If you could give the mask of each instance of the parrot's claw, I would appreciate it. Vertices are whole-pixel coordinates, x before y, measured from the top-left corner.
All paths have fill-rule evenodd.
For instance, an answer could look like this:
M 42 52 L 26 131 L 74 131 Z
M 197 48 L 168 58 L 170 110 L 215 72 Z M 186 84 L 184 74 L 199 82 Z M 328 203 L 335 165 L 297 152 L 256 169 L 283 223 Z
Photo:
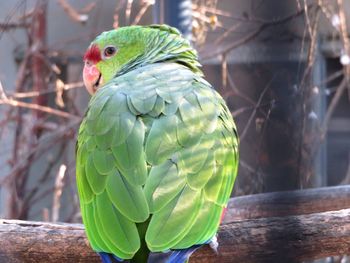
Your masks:
M 217 235 L 216 235 L 210 240 L 209 244 L 210 248 L 217 254 L 218 254 L 218 250 L 219 244 L 217 239 Z

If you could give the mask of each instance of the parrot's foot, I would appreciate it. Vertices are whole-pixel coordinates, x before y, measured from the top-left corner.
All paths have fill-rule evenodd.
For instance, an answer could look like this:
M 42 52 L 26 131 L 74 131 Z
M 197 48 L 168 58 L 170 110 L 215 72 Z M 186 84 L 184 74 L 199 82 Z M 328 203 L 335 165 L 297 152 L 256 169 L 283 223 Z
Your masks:
M 98 252 L 99 256 L 101 257 L 102 263 L 108 263 L 123 262 L 123 259 L 121 259 L 114 255 L 109 253 L 103 252 Z
M 209 244 L 210 248 L 217 254 L 218 254 L 218 250 L 219 244 L 217 239 L 217 235 L 216 235 L 210 240 Z

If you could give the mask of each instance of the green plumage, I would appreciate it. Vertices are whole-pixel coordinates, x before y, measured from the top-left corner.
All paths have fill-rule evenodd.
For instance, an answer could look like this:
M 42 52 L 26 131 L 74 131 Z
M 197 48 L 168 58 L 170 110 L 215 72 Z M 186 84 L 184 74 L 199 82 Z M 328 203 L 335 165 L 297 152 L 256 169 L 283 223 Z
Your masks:
M 145 240 L 149 250 L 153 252 L 185 248 L 205 242 L 214 236 L 219 224 L 222 211 L 229 199 L 237 171 L 238 157 L 238 139 L 232 118 L 223 100 L 201 76 L 194 52 L 172 28 L 144 28 L 156 32 L 160 46 L 152 46 L 150 55 L 145 59 L 142 54 L 123 67 L 119 73 L 96 92 L 90 102 L 86 116 L 80 127 L 77 148 L 77 183 L 81 204 L 82 216 L 91 245 L 95 251 L 108 252 L 125 259 L 131 259 L 141 246 L 141 241 Z M 137 231 L 138 224 L 148 220 L 150 224 L 143 224 L 144 231 Z M 168 54 L 175 54 L 183 60 L 181 64 L 176 62 L 176 57 Z M 130 67 L 130 63 L 138 64 L 143 66 Z

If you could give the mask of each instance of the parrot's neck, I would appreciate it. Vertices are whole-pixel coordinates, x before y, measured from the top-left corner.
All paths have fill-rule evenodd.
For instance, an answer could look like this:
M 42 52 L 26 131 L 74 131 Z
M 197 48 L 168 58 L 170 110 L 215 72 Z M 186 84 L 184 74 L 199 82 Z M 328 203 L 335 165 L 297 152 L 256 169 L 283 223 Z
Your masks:
M 122 67 L 120 71 L 117 73 L 116 77 L 126 73 L 137 68 L 156 63 L 167 63 L 172 62 L 180 64 L 185 66 L 198 75 L 203 77 L 203 73 L 200 69 L 201 65 L 198 60 L 197 52 L 190 45 L 189 41 L 176 34 L 168 34 L 164 35 L 164 32 L 160 31 L 157 36 L 152 36 L 155 40 L 151 47 L 142 54 L 136 57 L 128 63 Z

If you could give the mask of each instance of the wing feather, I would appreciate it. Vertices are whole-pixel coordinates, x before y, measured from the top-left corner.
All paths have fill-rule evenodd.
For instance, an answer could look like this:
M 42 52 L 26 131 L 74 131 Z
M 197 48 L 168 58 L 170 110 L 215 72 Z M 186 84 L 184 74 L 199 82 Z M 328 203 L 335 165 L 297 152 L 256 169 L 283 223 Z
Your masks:
M 143 222 L 148 218 L 149 214 L 148 204 L 142 190 L 142 186 L 136 186 L 131 184 L 115 169 L 108 178 L 107 185 L 106 189 L 108 194 L 109 199 L 120 212 L 126 217 L 130 220 L 134 222 Z
M 179 249 L 206 242 L 215 235 L 219 224 L 222 211 L 227 203 L 234 182 L 237 164 L 237 142 L 232 117 L 227 113 L 227 109 L 220 96 L 208 86 L 206 81 L 193 81 L 189 84 L 195 87 L 183 95 L 180 100 L 173 100 L 169 90 L 163 88 L 159 95 L 169 104 L 165 104 L 165 114 L 155 120 L 147 139 L 152 147 L 147 147 L 158 150 L 149 151 L 147 159 L 157 166 L 152 167 L 150 175 L 146 181 L 145 192 L 153 214 L 146 235 L 146 241 L 152 251 L 160 251 L 168 249 Z M 162 155 L 153 154 L 163 148 L 167 149 L 166 154 Z M 174 109 L 167 112 L 167 107 L 171 107 Z M 168 147 L 177 144 L 182 147 Z M 154 207 L 158 200 L 160 205 Z M 176 142 L 174 133 L 176 129 Z
M 175 198 L 162 209 L 153 215 L 146 233 L 146 241 L 151 251 L 163 251 L 173 247 L 176 243 L 184 237 L 194 222 L 194 220 L 197 216 L 203 200 L 200 191 L 196 191 L 185 185 L 176 198 Z
M 137 185 L 143 185 L 145 182 L 147 177 L 146 162 L 143 147 L 145 131 L 145 128 L 140 118 L 136 118 L 133 129 L 129 136 L 126 138 L 124 142 L 116 146 L 112 146 L 111 149 L 116 160 L 116 164 L 117 168 L 121 171 L 122 175 L 132 184 Z
M 96 197 L 95 210 L 96 208 L 95 219 L 96 223 L 100 225 L 104 235 L 114 246 L 124 253 L 129 254 L 135 254 L 140 247 L 140 240 L 138 236 L 138 232 L 135 224 L 123 216 L 111 203 L 109 197 L 105 191 L 104 193 Z
M 238 158 L 238 139 L 231 115 L 222 99 L 210 86 L 207 82 L 183 66 L 175 63 L 164 63 L 160 66 L 156 64 L 142 67 L 124 74 L 97 91 L 90 101 L 87 114 L 80 127 L 77 148 L 77 182 L 84 222 L 90 242 L 95 250 L 112 253 L 121 258 L 127 259 L 132 258 L 140 246 L 140 235 L 135 224 L 150 220 L 146 233 L 145 239 L 151 251 L 161 251 L 171 249 L 179 249 L 206 242 L 216 233 L 222 211 L 228 201 L 237 170 Z
M 158 166 L 153 166 L 150 172 L 149 177 L 144 187 L 144 190 L 146 198 L 147 199 L 152 213 L 159 211 L 161 209 L 173 199 L 174 199 L 184 186 L 186 181 L 184 176 L 179 176 L 177 167 L 174 163 L 169 160 Z

